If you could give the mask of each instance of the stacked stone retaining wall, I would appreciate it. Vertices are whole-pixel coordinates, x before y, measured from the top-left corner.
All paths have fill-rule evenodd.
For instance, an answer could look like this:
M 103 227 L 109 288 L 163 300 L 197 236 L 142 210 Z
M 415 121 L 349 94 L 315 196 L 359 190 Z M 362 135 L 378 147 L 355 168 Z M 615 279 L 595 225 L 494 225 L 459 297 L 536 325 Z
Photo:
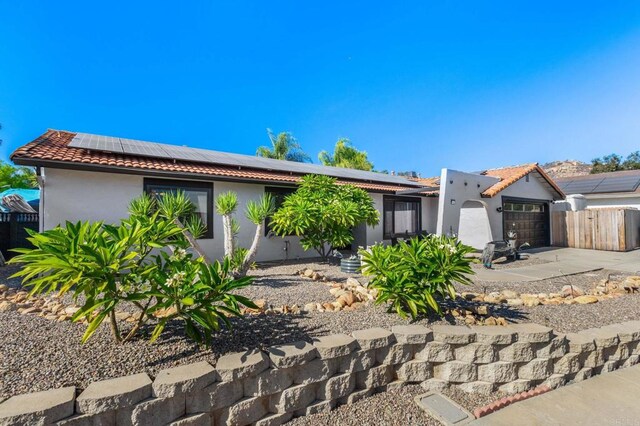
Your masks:
M 466 391 L 486 393 L 498 390 L 511 394 L 521 392 L 543 383 L 553 387 L 638 363 L 640 356 L 640 320 L 568 334 L 556 334 L 549 328 L 534 324 L 471 327 L 457 326 L 434 326 L 430 329 L 417 325 L 396 326 L 390 330 L 375 328 L 353 332 L 351 336 L 340 334 L 316 338 L 312 343 L 300 342 L 222 356 L 214 367 L 206 362 L 185 365 L 161 371 L 153 380 L 144 373 L 92 383 L 78 395 L 75 388 L 71 387 L 15 396 L 0 404 L 0 424 L 115 425 L 169 425 L 176 426 L 199 425 L 280 425 L 292 418 L 330 410 L 341 404 L 349 404 L 378 392 L 409 383 L 419 383 L 427 390 L 440 390 L 455 385 Z

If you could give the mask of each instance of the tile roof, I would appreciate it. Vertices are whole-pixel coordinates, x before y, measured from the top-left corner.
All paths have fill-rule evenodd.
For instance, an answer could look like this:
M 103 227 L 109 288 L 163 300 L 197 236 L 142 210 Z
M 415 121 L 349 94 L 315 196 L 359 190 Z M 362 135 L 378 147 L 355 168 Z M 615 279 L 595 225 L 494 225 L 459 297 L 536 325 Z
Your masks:
M 493 197 L 502 191 L 530 173 L 535 172 L 539 173 L 544 180 L 562 197 L 565 197 L 562 191 L 557 185 L 537 163 L 532 163 L 521 165 L 487 170 L 481 173 L 483 175 L 499 178 L 501 180 L 483 191 L 481 195 L 484 197 Z
M 134 173 L 148 172 L 150 174 L 171 174 L 214 177 L 250 181 L 259 181 L 277 183 L 298 183 L 302 176 L 287 172 L 246 168 L 189 161 L 175 160 L 76 148 L 68 146 L 77 133 L 50 129 L 36 139 L 13 152 L 11 158 L 16 164 L 38 166 L 65 166 L 69 168 L 90 169 L 111 169 L 115 168 Z M 392 184 L 338 179 L 339 184 L 352 184 L 363 189 L 372 191 L 393 192 L 409 189 L 413 187 L 409 181 L 406 187 Z
M 438 175 L 437 177 L 421 178 L 412 178 L 410 179 L 420 184 L 430 188 L 439 188 L 440 184 L 440 178 Z M 440 191 L 437 189 L 430 189 L 425 191 L 419 192 L 422 194 L 428 196 L 438 196 Z

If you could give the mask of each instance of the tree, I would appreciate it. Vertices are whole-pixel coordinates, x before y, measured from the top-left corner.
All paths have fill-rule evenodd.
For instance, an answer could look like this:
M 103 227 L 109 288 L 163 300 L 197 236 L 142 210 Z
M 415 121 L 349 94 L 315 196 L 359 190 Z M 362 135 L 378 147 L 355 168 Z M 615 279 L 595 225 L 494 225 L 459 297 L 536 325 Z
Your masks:
M 256 155 L 261 157 L 298 162 L 309 162 L 310 158 L 301 148 L 299 144 L 290 132 L 281 132 L 276 136 L 271 129 L 267 129 L 267 133 L 271 143 L 271 147 L 265 146 L 261 146 L 256 150 Z
M 10 188 L 37 188 L 38 186 L 37 177 L 33 169 L 28 167 L 18 167 L 6 162 L 0 160 L 0 190 L 4 190 Z
M 622 165 L 625 170 L 635 170 L 640 169 L 640 151 L 637 151 L 630 153 L 626 158 Z
M 629 154 L 623 162 L 623 157 L 614 153 L 598 158 L 592 160 L 592 168 L 591 172 L 592 174 L 612 172 L 623 170 L 635 170 L 640 169 L 640 151 L 636 151 Z
M 235 238 L 239 230 L 239 226 L 233 216 L 236 212 L 238 203 L 237 194 L 232 191 L 220 195 L 216 200 L 216 211 L 223 217 L 224 247 L 225 257 L 231 260 L 234 275 L 240 277 L 244 277 L 255 258 L 259 246 L 260 238 L 263 232 L 265 219 L 273 214 L 275 210 L 275 202 L 271 194 L 265 194 L 258 201 L 250 200 L 246 205 L 245 215 L 250 221 L 256 225 L 256 229 L 252 243 L 249 249 L 236 247 Z
M 330 166 L 348 168 L 369 171 L 373 170 L 373 164 L 368 160 L 366 152 L 357 150 L 351 143 L 349 139 L 345 138 L 341 138 L 337 142 L 334 148 L 334 153 L 330 154 L 326 151 L 320 152 L 318 156 L 320 161 L 323 165 Z
M 271 226 L 276 234 L 283 236 L 295 234 L 301 238 L 300 243 L 305 250 L 315 249 L 321 257 L 325 260 L 334 248 L 344 247 L 353 241 L 352 228 L 362 223 L 372 226 L 379 222 L 379 213 L 375 208 L 372 198 L 363 190 L 351 185 L 337 185 L 336 179 L 322 175 L 307 175 L 302 178 L 300 186 L 295 192 L 286 197 L 282 205 L 273 215 L 271 221 Z

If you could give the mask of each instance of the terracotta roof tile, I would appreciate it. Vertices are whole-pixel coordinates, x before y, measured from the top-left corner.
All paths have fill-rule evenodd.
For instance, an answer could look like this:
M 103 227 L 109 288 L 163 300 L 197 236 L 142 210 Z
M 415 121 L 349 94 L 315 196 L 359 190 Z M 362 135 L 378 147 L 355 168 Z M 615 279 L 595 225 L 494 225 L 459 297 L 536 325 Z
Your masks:
M 69 166 L 81 167 L 86 166 L 98 168 L 103 167 L 111 167 L 140 171 L 187 174 L 238 179 L 240 180 L 291 183 L 299 182 L 302 176 L 287 172 L 264 170 L 186 161 L 182 161 L 107 152 L 69 147 L 69 144 L 76 134 L 72 132 L 53 130 L 49 130 L 31 142 L 19 148 L 11 155 L 11 159 L 18 164 L 31 165 L 47 165 L 59 163 L 65 163 Z M 342 180 L 338 179 L 339 184 L 352 184 L 365 190 L 389 192 L 393 192 L 410 189 L 410 185 L 405 187 L 384 183 Z
M 564 196 L 563 192 L 557 185 L 537 163 L 531 163 L 522 165 L 487 170 L 482 173 L 484 175 L 499 178 L 500 181 L 491 186 L 481 193 L 482 197 L 492 197 L 513 184 L 530 173 L 534 172 L 538 172 L 560 196 Z

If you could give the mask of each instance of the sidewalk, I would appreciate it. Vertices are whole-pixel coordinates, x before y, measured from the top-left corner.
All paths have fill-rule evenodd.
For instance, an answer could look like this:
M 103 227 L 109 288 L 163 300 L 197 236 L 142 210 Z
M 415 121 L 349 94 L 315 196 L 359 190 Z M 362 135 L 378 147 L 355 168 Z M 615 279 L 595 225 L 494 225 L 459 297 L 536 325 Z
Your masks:
M 575 384 L 568 385 L 542 395 L 516 403 L 487 416 L 470 423 L 475 426 L 489 425 L 494 426 L 506 425 L 510 426 L 517 425 L 529 426 L 540 425 L 640 425 L 640 405 L 637 398 L 640 393 L 640 365 L 632 367 L 625 368 L 597 376 Z

